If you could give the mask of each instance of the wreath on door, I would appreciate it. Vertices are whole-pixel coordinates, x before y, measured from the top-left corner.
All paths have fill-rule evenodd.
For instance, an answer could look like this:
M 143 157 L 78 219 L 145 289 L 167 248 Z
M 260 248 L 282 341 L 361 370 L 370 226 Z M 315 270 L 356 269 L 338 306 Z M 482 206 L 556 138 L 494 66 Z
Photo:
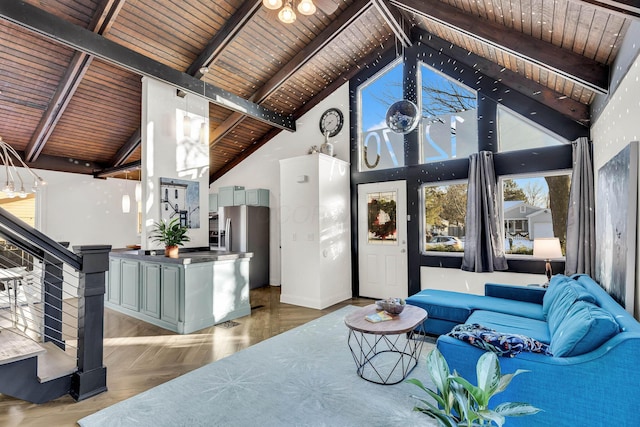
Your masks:
M 368 224 L 369 232 L 374 234 L 375 237 L 383 240 L 393 235 L 396 231 L 396 202 L 393 200 L 386 201 L 382 200 L 374 199 L 368 204 Z

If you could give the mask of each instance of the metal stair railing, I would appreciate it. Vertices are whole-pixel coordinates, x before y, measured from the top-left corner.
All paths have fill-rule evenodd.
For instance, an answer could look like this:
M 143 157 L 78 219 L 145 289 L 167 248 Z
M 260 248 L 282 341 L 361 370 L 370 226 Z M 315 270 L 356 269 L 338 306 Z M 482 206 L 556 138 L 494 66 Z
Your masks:
M 0 238 L 5 241 L 0 247 L 0 328 L 14 327 L 36 342 L 51 342 L 76 359 L 77 369 L 71 380 L 71 389 L 67 391 L 77 400 L 82 400 L 106 390 L 106 369 L 103 364 L 103 329 L 105 273 L 108 269 L 108 254 L 111 248 L 107 245 L 82 246 L 73 248 L 74 252 L 0 208 Z

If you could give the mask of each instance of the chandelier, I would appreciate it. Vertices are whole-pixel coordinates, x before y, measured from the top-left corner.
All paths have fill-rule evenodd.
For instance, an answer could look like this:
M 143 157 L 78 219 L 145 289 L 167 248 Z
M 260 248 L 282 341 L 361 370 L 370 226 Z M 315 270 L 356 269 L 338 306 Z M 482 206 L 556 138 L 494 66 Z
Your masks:
M 5 167 L 6 178 L 4 187 L 1 189 L 9 198 L 18 197 L 23 198 L 27 197 L 23 178 L 15 164 L 13 158 L 18 159 L 18 167 L 23 167 L 30 175 L 33 180 L 31 191 L 34 192 L 40 187 L 46 184 L 44 180 L 29 168 L 19 156 L 15 149 L 3 140 L 0 135 L 0 160 Z M 15 177 L 19 180 L 20 188 L 16 189 Z
M 276 10 L 282 8 L 278 14 L 278 18 L 284 23 L 293 23 L 297 18 L 292 6 L 294 0 L 286 0 L 283 8 L 283 0 L 263 0 L 263 4 L 267 9 Z M 313 15 L 316 11 L 316 7 L 311 0 L 299 0 L 297 7 L 298 12 L 304 15 Z

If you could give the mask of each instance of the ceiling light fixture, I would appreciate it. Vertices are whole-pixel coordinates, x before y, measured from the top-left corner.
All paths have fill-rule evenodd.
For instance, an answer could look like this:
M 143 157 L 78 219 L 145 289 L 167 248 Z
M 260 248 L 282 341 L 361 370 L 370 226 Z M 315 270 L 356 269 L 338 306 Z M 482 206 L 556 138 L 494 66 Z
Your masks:
M 129 213 L 130 211 L 130 204 L 131 206 L 130 197 L 128 193 L 127 195 L 126 188 L 126 184 L 125 186 L 125 192 L 122 197 L 121 203 L 122 207 L 122 212 L 125 213 Z M 126 171 L 125 174 L 125 181 L 128 181 L 128 171 Z
M 278 17 L 282 22 L 287 24 L 295 22 L 296 16 L 293 6 L 294 2 L 293 0 L 286 0 L 283 8 L 283 0 L 263 0 L 263 5 L 270 10 L 277 10 L 282 8 L 278 14 Z M 299 0 L 297 7 L 298 12 L 304 15 L 311 15 L 315 13 L 317 9 L 312 0 Z
M 2 189 L 10 199 L 16 196 L 23 198 L 27 198 L 27 193 L 24 186 L 24 181 L 17 168 L 12 157 L 15 157 L 19 162 L 19 166 L 23 167 L 34 179 L 31 190 L 32 192 L 36 192 L 39 187 L 46 185 L 46 181 L 30 169 L 20 157 L 14 148 L 4 141 L 0 135 L 0 160 L 5 167 L 6 176 L 5 185 Z M 20 183 L 20 189 L 16 192 L 14 177 L 14 175 L 17 176 Z

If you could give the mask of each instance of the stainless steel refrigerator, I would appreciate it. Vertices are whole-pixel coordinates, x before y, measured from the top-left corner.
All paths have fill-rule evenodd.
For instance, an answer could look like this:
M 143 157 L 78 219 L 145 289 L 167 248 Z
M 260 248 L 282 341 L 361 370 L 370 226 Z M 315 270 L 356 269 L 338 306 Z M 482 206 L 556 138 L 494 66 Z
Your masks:
M 253 256 L 249 264 L 250 268 L 250 289 L 269 285 L 269 207 L 241 205 L 235 206 L 222 207 L 218 209 L 220 227 L 225 227 L 219 231 L 221 235 L 220 246 L 226 250 L 234 252 L 252 252 Z

